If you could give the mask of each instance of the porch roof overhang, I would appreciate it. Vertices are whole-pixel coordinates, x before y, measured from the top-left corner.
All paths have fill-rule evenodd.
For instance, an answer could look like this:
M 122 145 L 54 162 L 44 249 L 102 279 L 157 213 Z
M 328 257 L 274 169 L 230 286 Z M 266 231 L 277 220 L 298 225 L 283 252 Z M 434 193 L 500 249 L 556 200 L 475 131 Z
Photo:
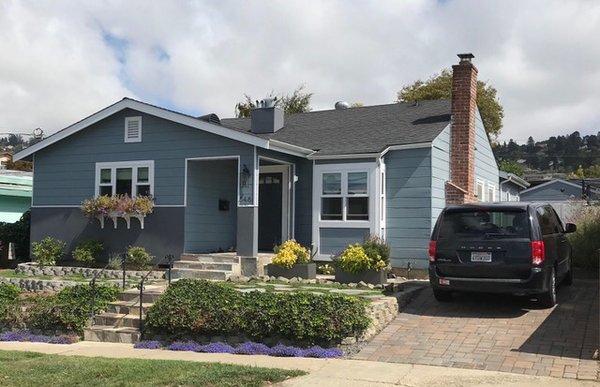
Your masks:
M 123 99 L 67 127 L 39 142 L 15 154 L 13 158 L 16 161 L 30 158 L 34 153 L 68 137 L 120 111 L 128 108 L 204 131 L 262 148 L 269 149 L 298 156 L 305 157 L 314 151 L 280 141 L 266 139 L 249 133 L 245 133 L 205 121 L 195 117 L 139 101 L 129 98 L 123 98 Z

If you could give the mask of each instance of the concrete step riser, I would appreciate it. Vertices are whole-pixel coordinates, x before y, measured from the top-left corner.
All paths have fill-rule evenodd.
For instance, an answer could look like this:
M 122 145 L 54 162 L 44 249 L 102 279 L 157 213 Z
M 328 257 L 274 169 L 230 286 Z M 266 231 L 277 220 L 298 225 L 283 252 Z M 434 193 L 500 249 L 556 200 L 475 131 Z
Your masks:
M 182 268 L 186 269 L 209 270 L 218 270 L 229 271 L 233 272 L 234 268 L 234 264 L 230 263 L 207 263 L 192 261 L 178 261 L 174 263 L 174 269 Z
M 182 254 L 180 258 L 181 261 L 194 261 L 204 263 L 224 263 L 239 264 L 239 258 L 235 257 L 226 257 L 205 255 Z
M 95 317 L 94 320 L 95 325 L 103 325 L 117 327 L 124 327 L 139 328 L 140 324 L 139 322 L 139 318 L 131 317 L 133 318 L 118 318 L 110 316 L 104 316 L 100 315 Z
M 190 278 L 195 279 L 218 280 L 226 280 L 232 274 L 227 272 L 221 271 L 211 271 L 189 270 L 173 270 L 172 275 L 172 279 Z
M 128 306 L 109 304 L 106 311 L 109 313 L 123 314 L 128 315 L 139 315 L 139 305 L 132 306 Z M 142 306 L 143 314 L 146 314 L 149 308 L 149 306 Z
M 92 330 L 86 329 L 84 332 L 84 341 L 104 342 L 127 343 L 135 343 L 139 341 L 141 334 L 138 332 L 118 332 L 106 331 Z
M 126 292 L 120 294 L 119 299 L 122 301 L 139 301 L 139 293 L 132 293 Z M 154 293 L 144 293 L 143 296 L 143 303 L 152 303 L 156 301 L 160 296 L 160 294 Z

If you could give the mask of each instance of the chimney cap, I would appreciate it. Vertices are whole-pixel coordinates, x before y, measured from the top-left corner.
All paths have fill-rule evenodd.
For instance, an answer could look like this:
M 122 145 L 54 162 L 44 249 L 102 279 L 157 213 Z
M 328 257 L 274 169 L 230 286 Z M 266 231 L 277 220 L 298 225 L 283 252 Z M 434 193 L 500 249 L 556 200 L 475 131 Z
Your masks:
M 471 62 L 471 61 L 474 57 L 475 56 L 471 53 L 461 53 L 463 54 L 458 54 L 456 55 L 460 58 L 460 62 Z

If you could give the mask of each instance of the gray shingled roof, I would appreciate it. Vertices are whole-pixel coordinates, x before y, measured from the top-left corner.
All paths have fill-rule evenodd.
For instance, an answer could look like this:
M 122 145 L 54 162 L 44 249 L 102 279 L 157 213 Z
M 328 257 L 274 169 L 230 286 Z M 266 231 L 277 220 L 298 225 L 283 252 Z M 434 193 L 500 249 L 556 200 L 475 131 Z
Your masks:
M 433 141 L 450 122 L 451 105 L 449 100 L 430 100 L 417 103 L 401 103 L 353 108 L 342 110 L 329 110 L 295 114 L 285 117 L 285 127 L 273 134 L 262 134 L 258 136 L 284 142 L 306 148 L 316 150 L 318 155 L 377 153 L 389 146 L 428 142 Z M 249 118 L 230 118 L 221 120 L 221 125 L 244 132 L 250 132 L 251 123 Z

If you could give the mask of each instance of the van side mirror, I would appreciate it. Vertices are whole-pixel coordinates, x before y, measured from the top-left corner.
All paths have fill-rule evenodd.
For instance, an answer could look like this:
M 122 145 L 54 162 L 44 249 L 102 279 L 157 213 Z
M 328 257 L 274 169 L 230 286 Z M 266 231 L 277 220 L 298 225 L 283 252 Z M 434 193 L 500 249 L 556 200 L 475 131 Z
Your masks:
M 565 228 L 565 233 L 572 233 L 576 231 L 577 229 L 576 225 L 572 223 L 566 223 Z

